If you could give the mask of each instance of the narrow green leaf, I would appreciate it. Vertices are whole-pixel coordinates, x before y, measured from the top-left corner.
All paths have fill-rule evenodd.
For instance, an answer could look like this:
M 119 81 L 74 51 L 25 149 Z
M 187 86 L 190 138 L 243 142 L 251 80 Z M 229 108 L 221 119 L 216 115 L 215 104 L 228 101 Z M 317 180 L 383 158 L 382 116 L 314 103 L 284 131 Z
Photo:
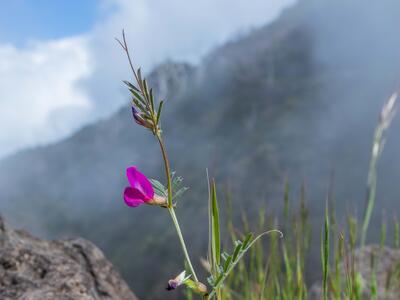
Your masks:
M 208 238 L 208 258 L 207 256 L 211 269 L 211 274 L 212 274 L 215 263 L 214 262 L 212 252 L 212 222 L 211 193 L 210 181 L 208 171 L 208 169 L 206 169 L 207 186 L 208 190 Z
M 233 257 L 232 260 L 235 261 L 236 261 L 236 260 L 238 256 L 240 251 L 241 251 L 242 247 L 242 243 L 238 243 L 235 248 L 233 253 Z
M 132 101 L 136 109 L 137 108 L 141 113 L 145 114 L 147 113 L 147 109 L 143 106 L 144 105 L 140 103 L 136 98 L 132 97 Z
M 127 85 L 130 90 L 133 90 L 140 93 L 140 90 L 138 88 L 128 81 L 123 81 L 123 83 Z
M 285 179 L 284 192 L 284 217 L 286 221 L 289 217 L 289 184 L 288 179 Z
M 287 281 L 290 285 L 292 281 L 293 274 L 289 258 L 287 250 L 285 246 L 283 246 L 283 255 L 286 272 Z
M 212 219 L 212 234 L 213 248 L 212 246 L 213 253 L 212 253 L 215 264 L 217 267 L 220 263 L 220 251 L 221 253 L 220 244 L 220 232 L 219 215 L 219 211 L 217 199 L 216 189 L 216 185 L 214 180 L 212 180 L 211 185 L 211 197 Z
M 182 188 L 175 192 L 173 196 L 173 199 L 175 199 L 180 197 L 190 188 L 186 187 L 182 187 Z
M 141 93 L 135 91 L 131 89 L 130 90 L 130 91 L 134 98 L 135 98 L 140 102 L 147 107 L 148 107 L 148 105 L 144 99 L 143 98 L 141 94 Z
M 223 271 L 226 272 L 232 261 L 232 257 L 230 254 L 226 259 L 224 264 Z
M 151 182 L 154 189 L 158 195 L 166 197 L 167 196 L 167 192 L 166 189 L 163 184 L 158 181 L 154 179 L 150 179 L 150 183 Z
M 165 101 L 161 101 L 159 104 L 157 112 L 157 124 L 158 124 L 160 119 L 163 106 L 164 102 Z
M 224 252 L 221 254 L 221 257 L 225 262 L 229 256 L 230 255 L 226 252 Z
M 141 68 L 138 68 L 137 72 L 138 78 L 139 83 L 138 81 L 138 83 L 141 88 L 143 88 L 142 81 Z
M 150 103 L 153 110 L 154 112 L 154 106 L 155 108 L 154 103 L 153 90 L 154 89 L 150 88 L 149 95 Z
M 329 215 L 328 202 L 326 202 L 325 215 L 324 226 L 323 243 L 321 249 L 322 249 L 322 253 L 323 281 L 323 298 L 324 300 L 328 300 L 328 285 L 329 263 L 329 259 L 330 243 L 329 234 L 330 236 L 329 227 Z
M 376 275 L 375 265 L 374 261 L 375 259 L 373 251 L 371 254 L 371 269 L 370 288 L 370 299 L 373 300 L 378 300 L 378 285 Z
M 249 243 L 251 240 L 253 236 L 253 234 L 252 233 L 248 233 L 244 239 L 243 242 L 242 248 L 246 248 Z
M 224 274 L 220 274 L 215 281 L 214 284 L 215 287 L 218 286 L 223 279 L 224 278 Z
M 151 111 L 154 111 L 154 107 L 151 102 L 150 99 L 147 83 L 146 79 L 144 79 L 143 82 L 143 88 L 144 96 L 146 100 L 150 107 Z

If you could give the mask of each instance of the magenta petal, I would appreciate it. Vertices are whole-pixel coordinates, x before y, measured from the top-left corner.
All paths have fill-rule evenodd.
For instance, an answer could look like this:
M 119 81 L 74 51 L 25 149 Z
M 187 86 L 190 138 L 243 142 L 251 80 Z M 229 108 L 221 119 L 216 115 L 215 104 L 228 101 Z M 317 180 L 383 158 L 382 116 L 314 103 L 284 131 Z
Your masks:
M 136 167 L 134 166 L 128 168 L 126 172 L 128 180 L 131 186 L 136 189 L 143 193 L 147 198 L 148 199 L 143 199 L 144 201 L 152 199 L 154 196 L 154 190 L 151 183 L 147 178 L 145 175 L 138 171 Z
M 126 187 L 124 191 L 124 200 L 127 205 L 131 207 L 136 207 L 144 203 L 146 198 L 140 191 L 134 188 L 128 187 Z

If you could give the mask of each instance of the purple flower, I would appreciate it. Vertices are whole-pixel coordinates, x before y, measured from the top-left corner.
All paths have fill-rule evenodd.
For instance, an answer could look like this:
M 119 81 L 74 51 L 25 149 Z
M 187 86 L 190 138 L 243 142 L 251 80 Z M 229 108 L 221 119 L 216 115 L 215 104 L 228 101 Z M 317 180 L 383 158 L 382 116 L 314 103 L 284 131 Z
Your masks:
M 185 283 L 185 281 L 189 279 L 190 277 L 190 275 L 186 277 L 186 273 L 187 272 L 183 271 L 176 277 L 175 278 L 168 281 L 168 284 L 166 289 L 170 291 L 175 289 L 181 285 Z
M 151 183 L 145 175 L 138 171 L 136 167 L 132 165 L 132 167 L 127 168 L 126 173 L 130 186 L 125 188 L 124 193 L 124 200 L 127 205 L 131 207 L 136 207 L 142 204 L 150 204 L 163 206 L 166 202 L 166 199 L 155 194 Z
M 178 276 L 173 279 L 170 279 L 166 288 L 169 291 L 177 289 L 180 285 L 185 285 L 189 288 L 194 292 L 203 296 L 206 296 L 208 293 L 207 288 L 203 283 L 196 281 L 194 281 L 190 279 L 191 275 L 187 276 L 185 270 L 178 275 Z

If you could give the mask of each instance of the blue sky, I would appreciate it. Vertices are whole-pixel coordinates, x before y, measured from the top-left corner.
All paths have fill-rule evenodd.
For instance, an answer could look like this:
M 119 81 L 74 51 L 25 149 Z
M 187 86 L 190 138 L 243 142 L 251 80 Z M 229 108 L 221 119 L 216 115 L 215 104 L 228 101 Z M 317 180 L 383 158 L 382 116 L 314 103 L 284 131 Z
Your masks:
M 90 30 L 100 16 L 99 0 L 71 0 L 67 1 L 53 0 L 11 0 L 0 2 L 0 43 L 6 42 L 21 45 L 32 39 L 40 40 L 47 39 L 52 39 L 79 34 Z
M 0 127 L 8 129 L 0 132 L 0 158 L 22 149 L 55 142 L 72 134 L 84 125 L 109 116 L 123 105 L 130 102 L 121 81 L 130 77 L 125 57 L 114 38 L 120 37 L 122 28 L 126 30 L 128 41 L 133 50 L 135 63 L 140 64 L 146 74 L 157 65 L 167 60 L 198 64 L 209 51 L 241 33 L 268 23 L 279 15 L 283 8 L 293 4 L 294 0 L 110 0 L 0 0 Z

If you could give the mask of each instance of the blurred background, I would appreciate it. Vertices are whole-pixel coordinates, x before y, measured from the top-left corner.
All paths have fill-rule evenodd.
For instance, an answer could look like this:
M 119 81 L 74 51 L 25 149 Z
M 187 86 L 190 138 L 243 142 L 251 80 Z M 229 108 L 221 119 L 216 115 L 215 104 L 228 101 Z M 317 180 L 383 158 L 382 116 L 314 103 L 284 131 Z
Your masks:
M 373 133 L 382 105 L 398 86 L 400 77 L 400 2 L 396 0 L 366 1 L 358 0 L 236 0 L 200 1 L 112 0 L 84 1 L 17 0 L 0 2 L 0 174 L 0 212 L 12 226 L 23 228 L 43 237 L 83 236 L 98 245 L 115 265 L 140 299 L 166 299 L 165 282 L 181 271 L 183 260 L 173 228 L 165 211 L 147 207 L 130 209 L 123 204 L 122 191 L 126 184 L 125 171 L 127 166 L 136 165 L 149 177 L 164 179 L 158 147 L 151 135 L 132 121 L 129 94 L 121 80 L 132 80 L 124 53 L 115 40 L 124 28 L 137 67 L 141 66 L 159 98 L 166 99 L 163 127 L 174 170 L 185 178 L 185 183 L 190 189 L 181 200 L 177 212 L 195 262 L 205 256 L 207 245 L 207 186 L 205 171 L 206 167 L 217 180 L 221 200 L 231 195 L 237 220 L 243 210 L 252 218 L 261 209 L 278 214 L 282 206 L 283 185 L 286 179 L 290 183 L 292 201 L 296 206 L 303 183 L 315 236 L 319 236 L 323 208 L 329 184 L 333 178 L 337 213 L 344 217 L 347 211 L 362 215 Z M 378 205 L 372 221 L 380 224 L 381 216 L 392 219 L 399 210 L 400 146 L 400 121 L 398 117 L 392 124 L 379 168 Z M 320 275 L 310 272 L 307 279 L 311 282 Z M 313 252 L 319 253 L 318 238 Z M 167 296 L 179 298 L 179 293 Z

